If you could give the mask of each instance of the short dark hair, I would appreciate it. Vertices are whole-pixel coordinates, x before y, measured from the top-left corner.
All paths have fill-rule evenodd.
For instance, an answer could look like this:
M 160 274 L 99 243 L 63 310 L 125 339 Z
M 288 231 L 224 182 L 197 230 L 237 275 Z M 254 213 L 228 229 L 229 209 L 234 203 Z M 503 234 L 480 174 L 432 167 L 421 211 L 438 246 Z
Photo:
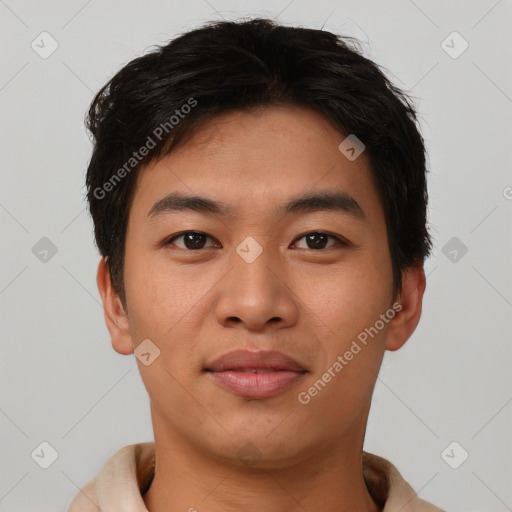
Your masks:
M 402 289 L 402 271 L 423 261 L 430 253 L 432 246 L 426 223 L 427 196 L 425 149 L 423 139 L 417 127 L 417 115 L 408 95 L 390 82 L 378 65 L 363 56 L 359 41 L 351 37 L 342 37 L 324 30 L 283 26 L 267 19 L 257 18 L 248 20 L 211 22 L 184 34 L 127 64 L 97 93 L 89 109 L 86 124 L 93 138 L 93 150 L 86 177 L 87 197 L 94 224 L 96 243 L 102 256 L 106 258 L 112 278 L 113 287 L 125 304 L 123 272 L 127 221 L 139 171 L 142 166 L 161 158 L 186 141 L 203 122 L 224 111 L 276 105 L 301 106 L 311 108 L 329 120 L 345 135 L 353 134 L 363 143 L 371 164 L 371 177 L 383 205 L 393 274 L 393 290 L 395 299 Z

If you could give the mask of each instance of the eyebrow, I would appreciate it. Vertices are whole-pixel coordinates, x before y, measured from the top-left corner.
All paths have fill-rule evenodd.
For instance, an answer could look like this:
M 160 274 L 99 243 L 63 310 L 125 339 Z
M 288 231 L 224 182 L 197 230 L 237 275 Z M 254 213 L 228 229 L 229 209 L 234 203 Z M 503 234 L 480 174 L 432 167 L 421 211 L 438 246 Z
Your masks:
M 310 213 L 320 211 L 331 211 L 345 214 L 359 220 L 367 222 L 367 217 L 364 211 L 356 200 L 348 194 L 343 192 L 321 192 L 319 193 L 309 193 L 293 199 L 282 205 L 278 206 L 275 212 L 276 216 L 280 218 L 288 215 L 302 213 Z M 235 216 L 235 210 L 227 204 L 204 197 L 173 192 L 156 202 L 148 212 L 148 217 L 153 218 L 164 214 L 188 210 L 211 216 L 231 217 Z

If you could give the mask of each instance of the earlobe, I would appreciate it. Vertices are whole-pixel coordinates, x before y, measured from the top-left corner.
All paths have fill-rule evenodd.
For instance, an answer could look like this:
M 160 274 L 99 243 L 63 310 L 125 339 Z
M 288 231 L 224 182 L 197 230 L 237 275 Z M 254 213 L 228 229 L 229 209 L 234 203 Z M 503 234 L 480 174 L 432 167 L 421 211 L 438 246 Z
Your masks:
M 423 295 L 426 287 L 426 281 L 423 267 L 423 263 L 405 270 L 402 275 L 402 289 L 399 297 L 397 301 L 401 306 L 400 310 L 391 321 L 386 342 L 386 350 L 393 351 L 397 350 L 402 347 L 412 334 L 418 325 L 421 316 Z
M 104 257 L 99 262 L 97 273 L 97 285 L 102 299 L 106 326 L 110 334 L 112 346 L 117 353 L 124 355 L 132 354 L 134 350 L 129 328 L 128 318 L 118 295 L 114 290 L 112 285 L 110 271 Z

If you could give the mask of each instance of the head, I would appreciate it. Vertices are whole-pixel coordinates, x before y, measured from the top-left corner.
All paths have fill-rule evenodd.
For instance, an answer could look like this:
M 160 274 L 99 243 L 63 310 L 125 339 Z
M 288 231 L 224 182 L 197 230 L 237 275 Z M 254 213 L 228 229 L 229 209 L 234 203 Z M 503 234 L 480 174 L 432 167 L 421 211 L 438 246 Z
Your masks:
M 88 198 L 101 260 L 97 277 L 113 346 L 119 353 L 130 354 L 146 338 L 160 350 L 160 356 L 150 366 L 138 365 L 160 420 L 184 436 L 192 436 L 204 450 L 214 450 L 213 446 L 241 447 L 227 431 L 243 432 L 275 461 L 288 459 L 354 425 L 362 425 L 384 351 L 400 348 L 413 332 L 419 320 L 425 281 L 422 264 L 432 248 L 426 224 L 427 203 L 425 149 L 410 99 L 387 79 L 377 65 L 363 56 L 357 41 L 318 30 L 280 26 L 259 18 L 244 22 L 215 22 L 185 34 L 124 66 L 96 95 L 87 117 L 95 146 L 87 173 Z M 242 347 L 252 350 L 279 350 L 294 357 L 306 371 L 299 386 L 262 401 L 228 393 L 209 378 L 207 366 L 220 354 Z M 306 426 L 312 434 L 302 447 L 289 448 L 285 440 Z M 300 392 L 310 389 L 330 369 L 329 385 L 298 398 Z M 341 401 L 329 425 L 320 426 L 322 412 Z M 287 404 L 297 413 L 270 437 L 269 433 L 282 420 Z M 339 355 L 353 351 L 343 370 L 332 369 Z M 357 153 L 346 153 L 350 141 Z M 209 415 L 198 404 L 210 404 Z

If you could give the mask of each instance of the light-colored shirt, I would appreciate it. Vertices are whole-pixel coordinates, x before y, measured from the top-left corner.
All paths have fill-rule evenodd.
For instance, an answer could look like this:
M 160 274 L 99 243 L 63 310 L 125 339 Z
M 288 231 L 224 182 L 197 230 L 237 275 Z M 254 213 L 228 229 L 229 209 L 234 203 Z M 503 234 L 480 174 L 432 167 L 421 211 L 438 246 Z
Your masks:
M 78 492 L 68 507 L 67 512 L 148 512 L 142 497 L 150 487 L 155 471 L 155 442 L 144 442 L 123 447 L 106 461 L 97 475 Z M 362 456 L 363 474 L 369 491 L 374 500 L 383 507 L 383 512 L 446 512 L 441 509 L 419 498 L 412 488 L 402 477 L 394 465 L 384 458 L 363 451 Z

